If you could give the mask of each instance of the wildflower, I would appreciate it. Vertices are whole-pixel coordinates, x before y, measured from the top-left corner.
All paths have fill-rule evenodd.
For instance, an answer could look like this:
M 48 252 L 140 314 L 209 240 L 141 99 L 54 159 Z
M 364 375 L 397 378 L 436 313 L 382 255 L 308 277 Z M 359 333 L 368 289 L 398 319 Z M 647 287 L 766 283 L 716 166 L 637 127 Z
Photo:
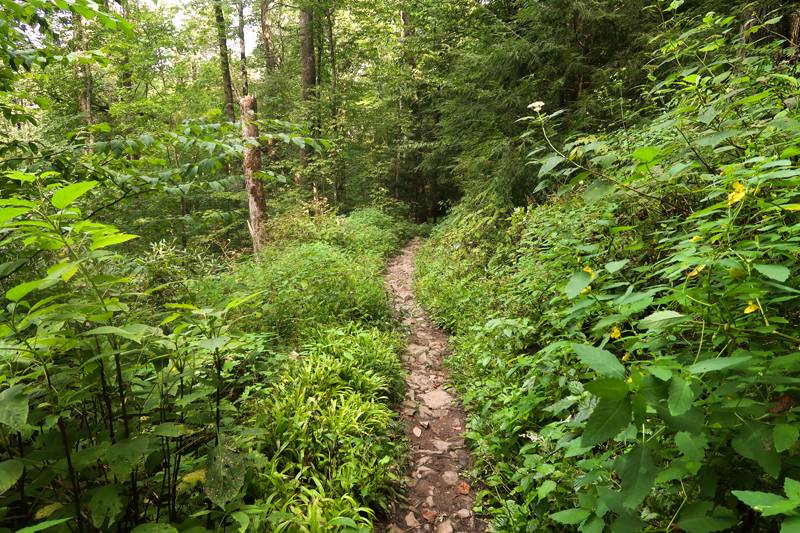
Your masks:
M 543 108 L 545 102 L 539 101 L 531 103 L 527 106 L 528 108 L 533 109 L 534 112 L 539 113 L 542 108 Z
M 627 361 L 631 356 L 630 353 L 626 353 L 622 358 L 623 361 Z
M 748 305 L 744 311 L 744 314 L 748 314 L 756 311 L 760 308 L 755 304 L 752 302 L 754 301 L 750 301 L 749 300 Z
M 633 377 L 629 377 L 627 380 L 628 383 L 631 383 L 633 381 L 632 378 Z
M 621 336 L 621 332 L 617 326 L 614 326 L 611 331 L 610 336 L 611 338 L 616 339 L 620 337 Z
M 581 294 L 585 293 L 591 290 L 592 288 L 593 287 L 589 286 L 588 287 L 581 291 Z
M 595 275 L 592 270 L 589 266 L 585 266 L 583 270 L 591 275 L 591 276 L 592 281 L 595 277 Z
M 746 193 L 747 189 L 739 182 L 734 182 L 733 187 L 734 191 L 728 194 L 728 205 L 730 206 L 742 200 Z
M 699 235 L 696 235 L 690 239 L 690 242 L 696 242 L 701 240 L 703 238 Z

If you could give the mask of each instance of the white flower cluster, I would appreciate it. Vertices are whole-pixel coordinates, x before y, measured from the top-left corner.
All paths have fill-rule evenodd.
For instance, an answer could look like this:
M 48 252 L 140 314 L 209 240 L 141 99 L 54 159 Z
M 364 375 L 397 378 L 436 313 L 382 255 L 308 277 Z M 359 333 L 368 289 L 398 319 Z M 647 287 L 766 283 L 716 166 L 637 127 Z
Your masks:
M 545 102 L 539 101 L 531 103 L 527 106 L 528 108 L 533 109 L 533 111 L 537 113 L 543 108 Z

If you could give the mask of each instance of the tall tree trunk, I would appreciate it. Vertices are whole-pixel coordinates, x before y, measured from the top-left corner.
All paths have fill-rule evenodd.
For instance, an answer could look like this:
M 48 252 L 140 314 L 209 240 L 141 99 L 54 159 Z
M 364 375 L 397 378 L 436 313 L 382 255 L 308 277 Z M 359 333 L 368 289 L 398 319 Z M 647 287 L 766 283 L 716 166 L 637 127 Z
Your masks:
M 226 26 L 220 0 L 214 0 L 214 6 L 215 22 L 217 27 L 218 43 L 219 47 L 220 59 L 225 97 L 225 113 L 229 122 L 235 122 L 236 118 L 233 101 L 233 94 L 228 51 L 226 36 Z
M 328 42 L 330 51 L 331 73 L 332 108 L 331 117 L 335 119 L 338 113 L 337 104 L 337 96 L 336 92 L 337 88 L 337 79 L 338 75 L 337 71 L 336 56 L 335 43 L 333 35 L 333 24 L 331 11 L 327 9 L 326 14 L 328 24 L 327 31 Z M 334 129 L 336 125 L 334 121 Z
M 78 105 L 82 121 L 85 127 L 90 127 L 93 123 L 91 106 L 92 102 L 92 76 L 89 64 L 78 61 L 76 65 L 80 89 L 78 97 Z M 83 18 L 80 14 L 73 14 L 73 46 L 75 52 L 85 52 L 88 48 L 88 43 Z M 93 135 L 90 135 L 90 141 L 93 142 Z
M 302 100 L 305 102 L 313 102 L 316 98 L 316 64 L 315 57 L 313 24 L 314 26 L 313 13 L 310 11 L 301 10 L 299 19 L 300 27 L 301 79 L 302 77 Z M 295 174 L 295 181 L 297 185 L 303 185 L 304 179 L 302 173 Z M 307 149 L 301 149 L 301 157 L 305 165 L 307 161 Z
M 238 33 L 241 49 L 240 55 L 241 67 L 242 91 L 242 95 L 243 97 L 248 95 L 248 77 L 246 59 L 246 48 L 244 30 L 244 0 L 239 0 L 238 5 L 238 16 L 239 18 Z
M 258 127 L 256 123 L 257 117 L 257 101 L 254 95 L 243 96 L 239 101 L 242 119 L 242 135 L 245 146 L 243 167 L 246 180 L 246 188 L 248 201 L 249 215 L 248 227 L 252 237 L 254 254 L 258 254 L 266 244 L 267 236 L 267 211 L 263 181 L 254 175 L 262 170 L 261 151 L 258 139 Z
M 270 26 L 269 15 L 270 1 L 266 0 L 261 4 L 260 15 L 261 26 L 265 49 L 267 62 L 267 68 L 269 73 L 274 73 L 276 69 L 276 64 L 274 46 L 272 41 L 271 24 Z

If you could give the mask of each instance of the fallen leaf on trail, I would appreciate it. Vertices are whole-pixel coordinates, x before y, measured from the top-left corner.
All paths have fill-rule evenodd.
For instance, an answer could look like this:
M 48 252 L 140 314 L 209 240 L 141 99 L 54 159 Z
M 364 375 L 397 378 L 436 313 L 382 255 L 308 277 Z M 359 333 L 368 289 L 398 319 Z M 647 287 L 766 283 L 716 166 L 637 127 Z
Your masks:
M 452 430 L 455 431 L 461 431 L 462 429 L 462 427 L 460 426 L 452 426 Z
M 775 400 L 776 405 L 769 410 L 769 413 L 775 414 L 779 414 L 789 410 L 798 404 L 791 395 L 785 395 Z
M 432 430 L 435 435 L 439 436 L 439 431 L 437 429 L 433 428 Z
M 429 422 L 427 421 L 420 421 L 420 425 L 426 429 L 429 429 Z
M 462 481 L 458 486 L 456 491 L 460 494 L 465 495 L 469 494 L 471 488 L 467 483 Z
M 413 430 L 413 432 L 416 437 L 420 437 L 421 435 L 421 430 L 419 427 L 415 427 Z
M 401 414 L 404 416 L 411 416 L 414 414 L 415 410 L 413 409 L 404 409 Z
M 428 510 L 429 511 L 422 511 L 421 513 L 424 518 L 429 522 L 432 523 L 435 521 L 436 517 L 436 512 Z
M 436 382 L 438 383 L 434 383 L 434 387 L 437 388 L 435 387 L 439 387 L 443 384 L 440 382 Z

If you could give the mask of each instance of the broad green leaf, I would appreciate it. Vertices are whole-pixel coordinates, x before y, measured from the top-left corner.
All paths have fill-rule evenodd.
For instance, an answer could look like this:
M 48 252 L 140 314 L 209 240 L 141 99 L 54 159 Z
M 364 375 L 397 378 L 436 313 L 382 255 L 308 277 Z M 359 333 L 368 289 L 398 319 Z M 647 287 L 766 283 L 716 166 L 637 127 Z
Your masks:
M 773 435 L 775 446 L 777 452 L 783 452 L 791 448 L 797 441 L 800 436 L 800 430 L 795 426 L 787 424 L 777 424 L 773 430 Z
M 565 159 L 561 156 L 553 156 L 544 161 L 538 173 L 538 178 L 543 176 L 552 170 L 560 163 Z
M 206 466 L 206 482 L 203 489 L 212 502 L 224 508 L 225 504 L 234 498 L 244 484 L 246 469 L 244 462 L 240 456 L 223 446 L 218 446 L 209 453 Z
M 344 526 L 352 528 L 356 530 L 358 529 L 358 527 L 354 520 L 348 517 L 338 517 L 333 519 L 328 522 L 328 526 Z
M 795 501 L 791 501 L 777 494 L 753 491 L 739 491 L 735 490 L 731 492 L 741 501 L 755 510 L 761 512 L 763 516 L 770 516 L 788 512 L 800 506 L 800 502 Z
M 658 470 L 654 462 L 650 451 L 648 447 L 640 443 L 626 456 L 625 466 L 621 474 L 622 487 L 622 491 L 625 495 L 625 505 L 627 508 L 634 509 L 649 495 L 654 485 Z
M 88 181 L 69 185 L 60 189 L 54 193 L 51 199 L 51 204 L 58 209 L 64 209 L 81 196 L 86 193 L 98 183 L 95 181 Z
M 626 382 L 620 379 L 614 378 L 600 378 L 592 381 L 583 386 L 585 389 L 602 399 L 614 401 L 619 401 L 628 396 L 629 388 Z
M 754 264 L 753 267 L 762 274 L 767 277 L 780 282 L 786 281 L 790 275 L 790 271 L 787 267 L 780 265 Z
M 556 482 L 548 479 L 539 485 L 537 492 L 538 499 L 541 500 L 547 497 L 548 494 L 557 488 Z
M 675 436 L 675 442 L 681 452 L 682 453 L 691 460 L 695 462 L 702 462 L 705 456 L 705 450 L 707 447 L 707 439 L 704 434 L 701 433 L 693 435 L 687 432 L 678 432 Z
M 30 211 L 30 209 L 25 207 L 8 207 L 0 209 L 0 225 L 3 225 L 11 219 L 18 216 L 22 215 Z
M 588 186 L 582 195 L 584 200 L 587 205 L 592 205 L 609 194 L 615 188 L 616 184 L 610 180 L 604 179 L 598 179 Z
M 574 298 L 582 293 L 589 285 L 592 279 L 590 274 L 584 271 L 580 271 L 572 275 L 565 289 L 566 296 L 570 299 Z
M 212 351 L 219 348 L 224 346 L 231 340 L 229 336 L 222 335 L 217 337 L 207 338 L 199 342 L 198 345 L 199 347 Z
M 6 293 L 6 298 L 11 301 L 18 302 L 29 293 L 47 281 L 46 279 L 43 279 L 34 281 L 22 283 L 15 286 Z
M 173 525 L 162 523 L 149 523 L 140 525 L 133 529 L 131 533 L 178 533 L 177 529 L 172 526 Z
M 164 423 L 158 425 L 153 428 L 152 433 L 154 436 L 169 437 L 179 437 L 192 434 L 194 432 L 189 428 L 180 424 L 170 422 Z
M 576 524 L 580 523 L 590 516 L 591 512 L 587 510 L 579 508 L 572 508 L 549 515 L 551 519 L 560 523 L 567 524 Z
M 121 442 L 113 445 L 105 452 L 105 456 L 114 475 L 121 481 L 125 481 L 132 472 L 134 467 L 140 463 L 144 458 L 149 445 L 149 437 L 145 436 L 139 436 L 127 441 Z
M 94 250 L 121 243 L 134 239 L 139 237 L 137 235 L 123 234 L 116 234 L 114 235 L 106 236 L 94 241 L 90 247 L 90 250 Z
M 28 395 L 23 392 L 24 385 L 16 385 L 0 393 L 0 422 L 11 429 L 12 431 L 19 432 L 23 431 L 27 421 L 29 409 L 29 400 Z
M 625 381 L 626 379 L 625 369 L 621 362 L 612 354 L 605 350 L 588 345 L 573 343 L 571 346 L 581 361 L 586 364 L 593 370 L 606 377 L 615 378 Z
M 125 486 L 118 484 L 111 484 L 104 486 L 94 494 L 89 504 L 92 520 L 94 524 L 98 529 L 102 528 L 104 523 L 108 520 L 107 527 L 109 527 L 115 522 L 116 518 L 125 507 L 128 500 L 124 495 L 125 491 Z
M 138 324 L 134 323 L 122 327 L 108 326 L 102 326 L 83 333 L 82 336 L 99 335 L 107 335 L 112 334 L 140 343 L 145 334 L 150 330 L 146 324 Z
M 684 413 L 690 409 L 695 398 L 694 393 L 691 388 L 691 382 L 675 374 L 670 381 L 669 390 L 669 399 L 668 404 L 670 412 L 673 416 L 678 416 Z
M 676 324 L 685 320 L 685 316 L 680 313 L 670 310 L 654 312 L 653 313 L 640 321 L 638 325 L 639 328 L 647 330 L 654 329 L 663 329 L 672 325 Z
M 800 516 L 796 515 L 789 515 L 782 523 L 780 533 L 796 533 L 800 532 Z
M 691 433 L 696 433 L 703 425 L 705 417 L 702 411 L 694 407 L 691 408 L 686 412 L 678 416 L 673 416 L 666 406 L 656 405 L 655 407 L 659 417 L 670 427 L 679 431 L 685 431 Z
M 800 482 L 793 479 L 787 477 L 784 482 L 784 490 L 786 495 L 788 499 L 799 504 L 800 504 Z
M 22 475 L 24 468 L 24 464 L 18 460 L 13 459 L 0 462 L 0 494 L 2 494 L 14 485 Z
M 239 533 L 245 533 L 249 524 L 250 520 L 248 515 L 241 511 L 236 511 L 231 514 L 231 517 L 238 522 L 239 526 Z M 356 528 L 356 524 L 352 519 L 344 517 L 337 518 L 333 521 L 329 522 L 329 525 L 335 525 L 332 523 L 336 520 L 344 519 L 349 521 L 349 523 L 344 523 L 338 525 L 349 525 L 350 522 L 355 530 Z
M 767 473 L 776 478 L 779 476 L 781 468 L 781 459 L 779 454 L 775 450 L 772 433 L 765 424 L 751 420 L 746 419 L 739 430 L 739 434 L 730 442 L 734 450 L 744 457 L 756 461 Z
M 659 149 L 655 147 L 643 147 L 635 151 L 631 156 L 632 157 L 644 163 L 649 162 L 653 160 L 657 157 L 659 153 Z
M 600 400 L 594 409 L 586 425 L 581 441 L 581 446 L 592 446 L 608 440 L 615 437 L 630 425 L 632 416 L 632 405 L 627 397 L 621 401 Z
M 720 357 L 699 362 L 687 368 L 688 371 L 693 374 L 700 374 L 712 371 L 716 371 L 739 364 L 752 358 L 751 356 L 742 356 L 738 357 Z
M 69 517 L 61 519 L 45 521 L 38 524 L 21 529 L 15 532 L 18 533 L 35 533 L 63 523 L 73 519 L 74 518 Z
M 620 270 L 627 264 L 631 261 L 627 259 L 626 260 L 611 262 L 605 265 L 606 271 L 610 273 L 614 273 Z
M 742 132 L 739 130 L 729 130 L 727 131 L 718 132 L 704 136 L 696 140 L 695 143 L 698 146 L 707 146 L 711 147 L 715 146 L 726 139 L 737 135 Z
M 706 516 L 708 512 L 712 510 L 713 506 L 713 502 L 705 501 L 697 501 L 687 506 L 681 513 L 679 518 L 678 525 L 688 533 L 713 533 L 727 529 L 736 524 L 736 520 L 731 516 Z

